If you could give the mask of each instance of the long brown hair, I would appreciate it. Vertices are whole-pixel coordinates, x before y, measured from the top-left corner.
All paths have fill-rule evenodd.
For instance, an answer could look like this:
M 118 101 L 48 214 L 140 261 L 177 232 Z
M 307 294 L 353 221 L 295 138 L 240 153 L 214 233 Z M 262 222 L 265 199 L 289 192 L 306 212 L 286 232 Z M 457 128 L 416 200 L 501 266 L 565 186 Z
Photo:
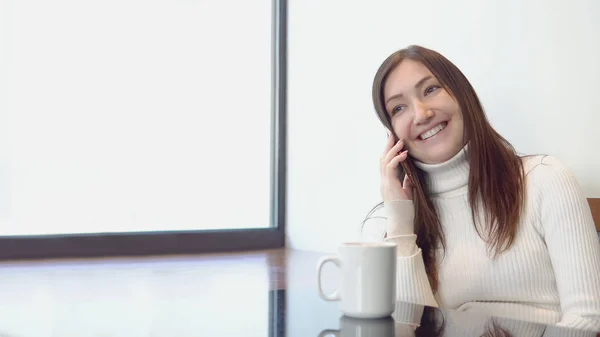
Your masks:
M 406 58 L 423 63 L 458 104 L 463 115 L 465 143 L 468 143 L 467 154 L 470 167 L 468 183 L 468 198 L 477 233 L 488 245 L 488 251 L 496 256 L 511 247 L 516 235 L 519 219 L 524 206 L 525 195 L 523 166 L 520 158 L 511 144 L 493 129 L 488 120 L 476 92 L 465 76 L 453 63 L 437 52 L 417 45 L 413 45 L 395 52 L 384 61 L 376 73 L 372 88 L 372 98 L 377 115 L 383 125 L 393 132 L 390 117 L 385 108 L 383 97 L 383 88 L 389 74 L 394 69 Z M 426 191 L 425 175 L 409 158 L 406 162 L 409 176 L 415 177 L 413 199 L 415 210 L 414 226 L 417 234 L 417 244 L 422 250 L 426 269 L 433 292 L 438 290 L 438 277 L 436 265 L 436 251 L 440 246 L 445 249 L 445 241 L 442 227 L 433 204 Z M 477 222 L 479 212 L 483 211 L 483 225 L 480 229 Z M 399 178 L 403 181 L 406 172 L 399 166 Z

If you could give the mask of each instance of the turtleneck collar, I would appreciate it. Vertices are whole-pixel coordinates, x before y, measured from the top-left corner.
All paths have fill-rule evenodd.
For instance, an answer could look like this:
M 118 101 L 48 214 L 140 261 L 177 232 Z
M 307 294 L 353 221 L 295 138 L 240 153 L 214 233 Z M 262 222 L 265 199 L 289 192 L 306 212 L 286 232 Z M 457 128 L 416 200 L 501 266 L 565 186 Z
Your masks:
M 430 195 L 443 196 L 450 196 L 463 194 L 468 192 L 469 165 L 467 153 L 467 144 L 457 154 L 445 162 L 437 164 L 428 164 L 414 160 L 415 165 L 424 172 L 427 185 L 427 191 Z

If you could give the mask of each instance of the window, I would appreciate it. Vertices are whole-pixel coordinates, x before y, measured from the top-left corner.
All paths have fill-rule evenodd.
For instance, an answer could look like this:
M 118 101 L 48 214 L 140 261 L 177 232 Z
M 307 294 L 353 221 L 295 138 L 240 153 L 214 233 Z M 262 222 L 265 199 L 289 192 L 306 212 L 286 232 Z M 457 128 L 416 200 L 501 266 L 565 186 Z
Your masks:
M 0 117 L 0 257 L 48 257 L 224 251 L 282 247 L 284 243 L 285 165 L 286 2 L 192 0 L 142 2 L 131 0 L 99 2 L 25 0 L 2 3 L 0 22 Z

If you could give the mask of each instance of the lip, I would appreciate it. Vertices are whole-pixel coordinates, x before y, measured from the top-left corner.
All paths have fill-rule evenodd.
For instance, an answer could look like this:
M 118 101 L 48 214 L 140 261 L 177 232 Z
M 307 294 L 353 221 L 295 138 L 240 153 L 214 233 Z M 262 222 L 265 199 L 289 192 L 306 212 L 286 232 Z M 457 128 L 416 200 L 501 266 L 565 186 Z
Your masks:
M 444 123 L 446 123 L 447 124 L 445 128 L 444 129 L 439 132 L 441 132 L 446 128 L 448 127 L 449 121 L 450 120 L 444 120 L 446 121 L 441 121 L 432 125 L 431 127 L 427 129 L 422 131 L 416 136 L 416 140 L 419 141 L 426 141 L 434 137 L 430 137 L 430 138 L 424 140 L 419 137 L 424 133 L 429 131 L 441 124 Z

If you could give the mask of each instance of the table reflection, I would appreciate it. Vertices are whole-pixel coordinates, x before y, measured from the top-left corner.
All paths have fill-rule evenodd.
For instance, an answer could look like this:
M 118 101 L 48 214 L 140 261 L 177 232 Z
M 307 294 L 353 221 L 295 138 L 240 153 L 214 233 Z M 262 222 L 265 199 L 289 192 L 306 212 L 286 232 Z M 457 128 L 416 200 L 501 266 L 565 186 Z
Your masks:
M 307 336 L 324 337 L 386 337 L 390 336 L 399 337 L 442 336 L 447 337 L 480 336 L 499 337 L 523 336 L 540 337 L 566 336 L 591 337 L 600 336 L 597 332 L 570 329 L 511 319 L 487 316 L 473 312 L 464 312 L 442 309 L 407 303 L 398 303 L 394 312 L 390 317 L 383 319 L 357 319 L 343 316 L 337 306 L 320 300 L 306 291 L 279 290 L 275 296 L 285 298 L 287 310 L 279 313 L 285 316 L 285 327 L 272 336 L 285 337 Z

